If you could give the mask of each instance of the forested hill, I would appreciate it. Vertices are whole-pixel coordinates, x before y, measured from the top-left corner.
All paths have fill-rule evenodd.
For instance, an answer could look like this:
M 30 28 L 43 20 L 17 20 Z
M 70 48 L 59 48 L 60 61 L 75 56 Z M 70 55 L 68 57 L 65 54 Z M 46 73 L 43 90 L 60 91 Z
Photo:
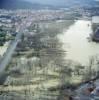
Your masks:
M 45 5 L 37 3 L 31 3 L 26 1 L 18 0 L 0 0 L 0 9 L 38 9 L 46 7 L 48 5 Z
M 63 2 L 60 1 L 62 0 L 59 1 L 60 0 L 50 0 L 50 2 L 46 3 L 44 3 L 44 5 L 42 0 L 39 0 L 39 2 L 36 2 L 36 0 L 32 0 L 32 3 L 27 1 L 21 0 L 0 0 L 0 9 L 28 9 L 26 8 L 31 9 L 39 9 L 48 7 L 49 8 L 56 8 L 63 7 L 67 7 L 76 6 L 74 5 L 79 6 L 89 6 L 87 5 L 92 6 L 96 3 L 94 0 L 63 0 L 61 1 L 65 1 Z M 54 3 L 52 2 L 54 1 Z

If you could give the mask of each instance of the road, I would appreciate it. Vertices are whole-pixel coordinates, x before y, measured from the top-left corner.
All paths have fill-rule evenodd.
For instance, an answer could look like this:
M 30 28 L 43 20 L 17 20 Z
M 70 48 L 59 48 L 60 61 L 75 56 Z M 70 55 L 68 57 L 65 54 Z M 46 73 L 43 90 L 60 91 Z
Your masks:
M 31 22 L 31 24 L 30 21 L 28 20 L 32 19 L 30 18 L 31 17 L 27 18 L 23 21 L 23 23 L 17 27 L 17 34 L 14 40 L 11 41 L 9 46 L 6 52 L 3 57 L 1 62 L 0 63 L 0 74 L 3 73 L 6 67 L 10 62 L 14 52 L 19 41 L 26 28 L 30 26 L 31 25 L 32 21 Z M 28 24 L 27 25 L 28 22 L 30 23 Z
M 82 85 L 76 90 L 77 94 L 77 96 L 80 98 L 77 100 L 99 100 L 99 97 L 99 96 L 94 96 L 94 98 L 92 98 L 89 94 L 88 96 L 85 92 L 84 94 L 84 90 L 88 88 L 87 85 L 88 87 L 88 83 L 87 83 L 83 85 Z M 99 86 L 99 79 L 98 79 L 94 82 L 96 86 L 97 89 Z M 94 99 L 97 98 L 98 98 L 98 99 Z

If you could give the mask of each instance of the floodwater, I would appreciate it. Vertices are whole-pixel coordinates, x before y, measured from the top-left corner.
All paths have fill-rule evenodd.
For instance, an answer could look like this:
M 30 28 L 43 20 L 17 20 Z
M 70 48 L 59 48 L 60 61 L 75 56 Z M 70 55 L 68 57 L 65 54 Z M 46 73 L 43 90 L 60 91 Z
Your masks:
M 99 43 L 96 43 L 91 41 L 90 42 L 88 38 L 89 38 L 91 33 L 92 33 L 91 21 L 82 20 L 78 20 L 72 25 L 71 25 L 69 29 L 63 32 L 63 34 L 59 36 L 60 40 L 63 44 L 63 49 L 67 51 L 66 55 L 66 59 L 72 60 L 79 63 L 83 65 L 88 65 L 90 57 L 94 56 L 99 55 Z

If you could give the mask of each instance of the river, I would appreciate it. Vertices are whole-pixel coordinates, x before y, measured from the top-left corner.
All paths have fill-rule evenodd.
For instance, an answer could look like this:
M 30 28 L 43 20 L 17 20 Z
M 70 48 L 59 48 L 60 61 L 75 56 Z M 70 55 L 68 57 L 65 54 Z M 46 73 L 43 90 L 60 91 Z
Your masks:
M 90 57 L 95 56 L 99 54 L 99 44 L 88 40 L 88 37 L 89 39 L 91 33 L 92 33 L 91 21 L 81 20 L 76 20 L 74 24 L 70 26 L 68 30 L 64 31 L 62 35 L 59 36 L 60 41 L 63 43 L 63 49 L 67 51 L 66 55 L 66 59 L 73 60 L 75 62 L 77 62 L 83 65 L 88 65 Z

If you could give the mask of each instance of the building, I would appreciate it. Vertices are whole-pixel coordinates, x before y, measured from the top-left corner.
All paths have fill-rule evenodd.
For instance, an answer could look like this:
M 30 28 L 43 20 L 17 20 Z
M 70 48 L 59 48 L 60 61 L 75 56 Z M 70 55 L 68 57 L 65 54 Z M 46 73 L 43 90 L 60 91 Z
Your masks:
M 99 16 L 96 16 L 92 17 L 92 27 L 93 31 L 92 40 L 98 42 L 99 42 Z

